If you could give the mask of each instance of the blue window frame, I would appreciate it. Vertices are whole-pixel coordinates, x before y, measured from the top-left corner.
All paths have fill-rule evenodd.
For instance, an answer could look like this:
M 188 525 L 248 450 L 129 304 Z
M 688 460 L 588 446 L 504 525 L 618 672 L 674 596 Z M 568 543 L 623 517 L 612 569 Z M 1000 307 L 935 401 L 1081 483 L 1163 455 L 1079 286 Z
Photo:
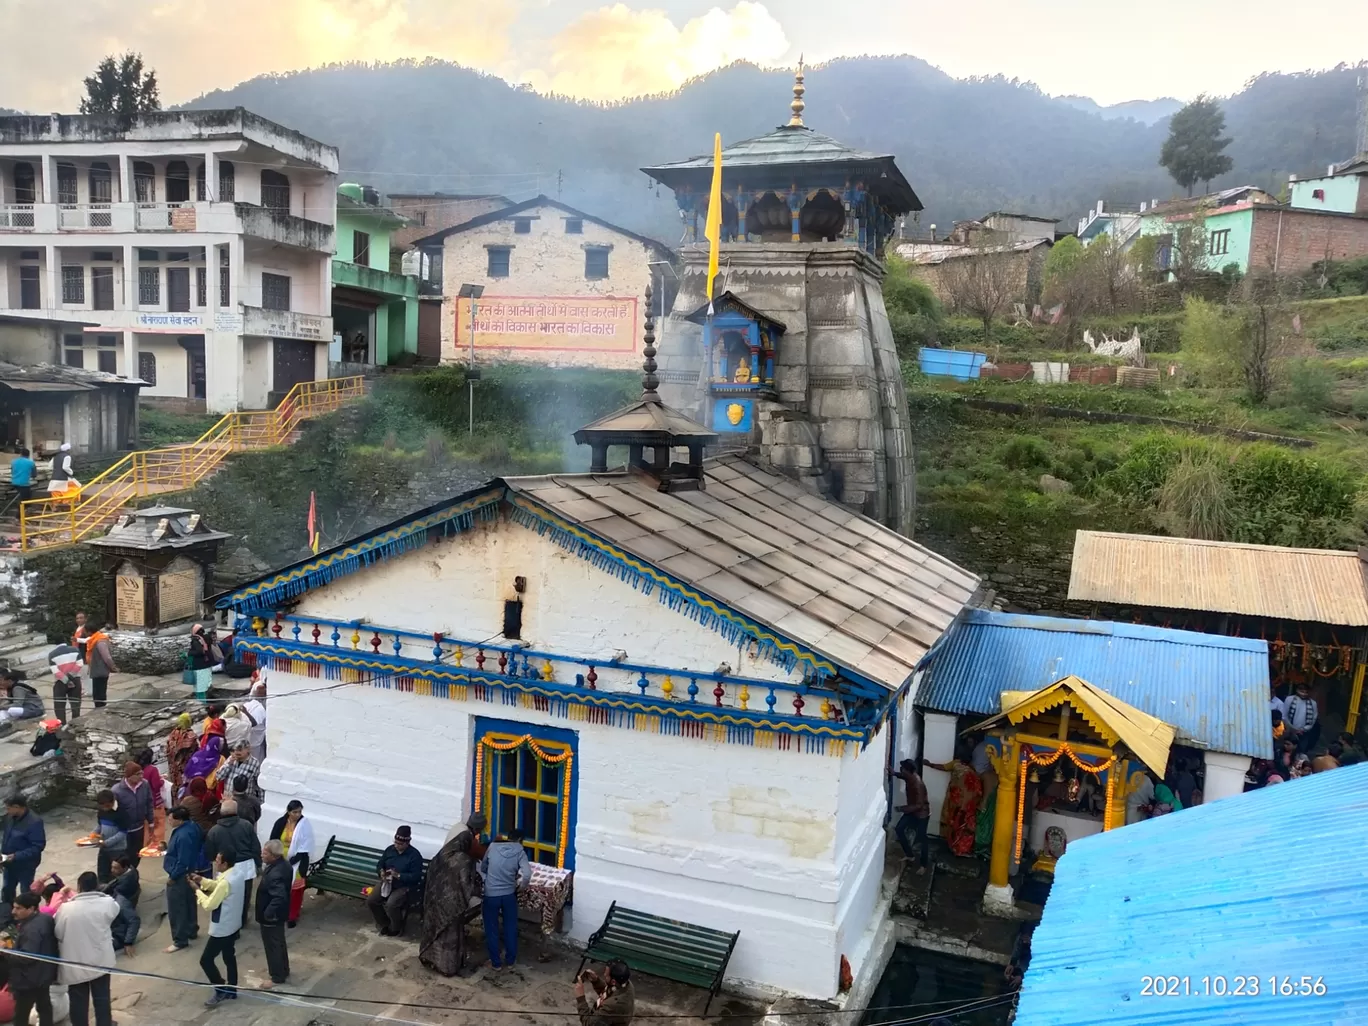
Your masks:
M 573 870 L 578 780 L 578 735 L 572 731 L 525 723 L 478 717 L 474 737 L 476 748 L 472 806 L 488 816 L 491 836 L 499 835 L 516 826 L 524 832 L 524 845 L 533 861 Z

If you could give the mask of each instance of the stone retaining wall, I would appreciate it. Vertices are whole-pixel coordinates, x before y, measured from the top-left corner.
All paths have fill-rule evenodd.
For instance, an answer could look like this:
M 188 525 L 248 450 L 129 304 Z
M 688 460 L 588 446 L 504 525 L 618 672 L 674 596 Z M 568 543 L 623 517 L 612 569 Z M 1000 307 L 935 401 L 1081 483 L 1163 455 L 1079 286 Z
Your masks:
M 68 726 L 64 732 L 69 737 L 64 742 L 66 768 L 73 793 L 91 798 L 102 789 L 109 787 L 121 777 L 124 764 L 143 750 L 151 748 L 158 763 L 164 761 L 164 742 L 180 712 L 189 712 L 196 718 L 203 716 L 203 705 L 195 701 L 167 699 L 164 703 L 150 702 L 144 707 L 123 703 L 88 712 Z

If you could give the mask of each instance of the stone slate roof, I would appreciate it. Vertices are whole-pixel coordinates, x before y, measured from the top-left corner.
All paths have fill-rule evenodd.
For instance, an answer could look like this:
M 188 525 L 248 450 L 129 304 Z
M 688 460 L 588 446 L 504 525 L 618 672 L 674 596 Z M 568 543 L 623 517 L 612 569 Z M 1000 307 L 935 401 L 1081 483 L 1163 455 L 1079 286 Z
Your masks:
M 0 385 L 8 385 L 22 391 L 33 385 L 49 385 L 53 388 L 39 388 L 30 390 L 52 391 L 61 390 L 83 391 L 90 390 L 106 385 L 144 387 L 147 383 L 138 378 L 128 378 L 101 371 L 47 363 L 21 365 L 0 361 Z
M 210 529 L 193 510 L 164 506 L 151 506 L 120 516 L 104 536 L 88 539 L 85 544 L 99 548 L 151 550 L 182 548 L 232 538 L 230 534 Z
M 979 579 L 961 567 L 885 527 L 737 455 L 723 455 L 704 462 L 706 490 L 662 493 L 651 478 L 636 473 L 571 474 L 505 478 L 507 488 L 797 643 L 890 689 L 899 688 L 979 589 Z
M 820 170 L 845 166 L 872 176 L 867 186 L 885 194 L 905 211 L 924 209 L 921 202 L 896 164 L 893 156 L 854 149 L 808 127 L 784 125 L 765 135 L 731 144 L 722 149 L 722 162 L 724 177 L 731 168 L 798 167 Z M 640 169 L 658 181 L 673 189 L 712 170 L 713 156 L 711 152 L 699 156 Z

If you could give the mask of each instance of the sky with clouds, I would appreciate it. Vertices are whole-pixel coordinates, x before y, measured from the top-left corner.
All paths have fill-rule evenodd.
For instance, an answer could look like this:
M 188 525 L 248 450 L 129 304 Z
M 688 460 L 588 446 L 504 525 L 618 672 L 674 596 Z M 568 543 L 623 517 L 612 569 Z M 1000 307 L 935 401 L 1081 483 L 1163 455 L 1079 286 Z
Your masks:
M 381 61 L 432 56 L 475 67 L 541 89 L 597 100 L 663 91 L 739 58 L 762 64 L 793 64 L 802 52 L 810 63 L 859 54 L 914 54 L 958 77 L 997 74 L 1033 81 L 1049 94 L 1087 94 L 1102 103 L 1170 95 L 1185 99 L 1202 92 L 1229 94 L 1258 72 L 1316 69 L 1368 59 L 1368 1 L 1322 0 L 1312 11 L 1272 0 L 1246 0 L 1236 8 L 1211 0 L 1153 0 L 1141 6 L 1119 0 L 860 0 L 675 0 L 603 4 L 586 0 L 74 0 L 55 9 L 51 0 L 0 0 L 0 105 L 36 111 L 75 110 L 83 78 L 105 53 L 139 49 L 158 73 L 164 103 L 173 103 L 268 72 L 286 71 L 338 61 Z

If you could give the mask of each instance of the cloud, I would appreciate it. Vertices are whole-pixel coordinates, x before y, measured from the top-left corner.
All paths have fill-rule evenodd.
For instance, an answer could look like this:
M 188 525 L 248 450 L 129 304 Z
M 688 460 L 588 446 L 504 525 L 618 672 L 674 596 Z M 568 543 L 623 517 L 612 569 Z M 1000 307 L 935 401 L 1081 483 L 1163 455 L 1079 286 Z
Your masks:
M 740 59 L 761 63 L 776 62 L 790 47 L 782 27 L 763 4 L 742 0 L 729 10 L 713 8 L 678 28 L 662 10 L 634 10 L 620 2 L 582 15 L 550 40 L 539 66 L 524 71 L 522 77 L 535 88 L 587 99 L 606 100 L 671 90 L 688 79 Z
M 106 53 L 140 50 L 148 66 L 156 69 L 164 103 L 180 102 L 215 88 L 228 87 L 262 73 L 287 71 L 341 61 L 385 61 L 432 56 L 490 70 L 507 61 L 509 33 L 520 0 L 233 0 L 227 4 L 205 0 L 77 0 L 55 18 L 49 0 L 3 0 L 0 4 L 0 105 L 38 111 L 74 111 L 83 92 L 82 80 Z

